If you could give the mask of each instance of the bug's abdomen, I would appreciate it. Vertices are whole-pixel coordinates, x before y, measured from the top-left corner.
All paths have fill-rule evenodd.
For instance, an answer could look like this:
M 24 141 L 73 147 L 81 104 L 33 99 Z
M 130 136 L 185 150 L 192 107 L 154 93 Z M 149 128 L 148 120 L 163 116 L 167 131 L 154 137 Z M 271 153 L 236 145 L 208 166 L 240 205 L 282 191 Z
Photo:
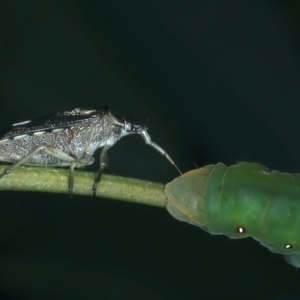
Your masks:
M 251 236 L 272 251 L 286 254 L 299 253 L 300 246 L 300 175 L 283 173 L 275 171 L 269 172 L 267 168 L 259 164 L 253 163 L 241 163 L 228 167 L 223 164 L 219 163 L 194 170 L 182 175 L 166 186 L 166 194 L 168 198 L 168 211 L 176 218 L 196 225 L 213 234 L 225 234 L 232 238 L 240 238 Z
M 90 133 L 90 128 L 84 125 L 80 127 L 73 126 L 72 130 L 69 128 L 59 129 L 48 132 L 40 131 L 42 132 L 36 132 L 32 134 L 26 134 L 9 139 L 7 138 L 0 141 L 0 161 L 3 156 L 3 161 L 12 162 L 16 162 L 18 161 L 41 145 L 51 146 L 64 152 L 76 158 L 82 157 L 89 143 L 91 134 Z M 26 163 L 28 165 L 36 165 L 43 166 L 41 165 L 54 166 L 68 166 L 70 164 L 41 151 L 32 156 Z

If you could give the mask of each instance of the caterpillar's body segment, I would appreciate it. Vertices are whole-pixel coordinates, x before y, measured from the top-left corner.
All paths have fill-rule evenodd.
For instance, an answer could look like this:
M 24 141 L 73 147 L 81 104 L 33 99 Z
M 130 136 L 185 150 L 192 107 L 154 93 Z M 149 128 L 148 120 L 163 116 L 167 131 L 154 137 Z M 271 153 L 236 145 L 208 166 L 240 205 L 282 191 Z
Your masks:
M 185 221 L 198 226 L 212 234 L 224 234 L 232 238 L 242 238 L 250 236 L 257 240 L 271 251 L 283 254 L 287 262 L 293 266 L 300 267 L 300 174 L 291 174 L 274 171 L 270 172 L 265 166 L 255 163 L 242 162 L 235 165 L 228 167 L 221 163 L 206 166 L 186 173 L 167 184 L 165 192 L 168 199 L 167 209 L 172 216 L 181 221 Z

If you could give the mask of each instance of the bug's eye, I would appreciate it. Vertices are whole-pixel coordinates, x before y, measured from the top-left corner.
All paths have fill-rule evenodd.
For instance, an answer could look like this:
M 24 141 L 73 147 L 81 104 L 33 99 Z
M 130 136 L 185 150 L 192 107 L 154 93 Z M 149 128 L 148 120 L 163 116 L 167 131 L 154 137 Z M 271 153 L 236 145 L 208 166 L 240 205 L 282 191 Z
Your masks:
M 133 126 L 131 122 L 125 121 L 124 122 L 124 128 L 126 132 L 131 132 L 133 128 Z

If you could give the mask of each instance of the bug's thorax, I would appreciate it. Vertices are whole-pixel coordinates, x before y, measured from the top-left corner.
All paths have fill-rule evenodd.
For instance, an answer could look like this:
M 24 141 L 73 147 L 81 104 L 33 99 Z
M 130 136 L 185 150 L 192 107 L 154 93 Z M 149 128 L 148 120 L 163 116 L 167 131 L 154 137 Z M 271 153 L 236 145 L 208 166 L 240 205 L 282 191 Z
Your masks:
M 93 123 L 89 125 L 91 129 L 89 140 L 86 147 L 85 152 L 90 155 L 92 155 L 99 148 L 107 146 L 112 146 L 121 138 L 126 135 L 124 128 L 124 122 L 115 117 L 109 112 L 107 114 L 100 117 L 96 119 Z

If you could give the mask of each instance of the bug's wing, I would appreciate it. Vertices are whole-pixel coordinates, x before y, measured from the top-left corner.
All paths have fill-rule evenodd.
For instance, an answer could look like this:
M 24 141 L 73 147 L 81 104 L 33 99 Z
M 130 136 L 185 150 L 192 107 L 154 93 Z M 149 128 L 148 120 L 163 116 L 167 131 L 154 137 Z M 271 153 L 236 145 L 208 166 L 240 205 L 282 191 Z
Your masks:
M 55 129 L 67 128 L 77 124 L 82 123 L 88 122 L 102 114 L 107 113 L 108 109 L 107 108 L 91 110 L 77 108 L 72 110 L 60 112 L 43 117 L 15 124 L 1 134 L 1 139 L 12 139 L 17 136 L 25 134 L 29 134 L 30 135 L 36 132 L 45 131 L 51 131 Z

